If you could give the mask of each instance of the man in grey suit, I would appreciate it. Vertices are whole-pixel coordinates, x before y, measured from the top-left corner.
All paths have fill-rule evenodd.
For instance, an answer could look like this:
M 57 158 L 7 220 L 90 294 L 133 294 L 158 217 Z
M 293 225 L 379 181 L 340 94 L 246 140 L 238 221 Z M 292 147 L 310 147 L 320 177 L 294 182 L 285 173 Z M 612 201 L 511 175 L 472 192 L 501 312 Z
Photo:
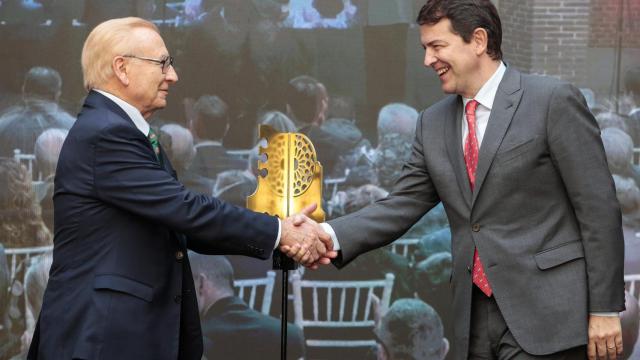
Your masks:
M 451 225 L 453 266 L 451 280 L 455 329 L 452 347 L 455 359 L 547 359 L 614 358 L 623 351 L 618 313 L 624 309 L 623 246 L 620 211 L 596 123 L 579 91 L 568 83 L 549 78 L 522 74 L 502 62 L 500 18 L 490 0 L 429 0 L 422 8 L 417 20 L 425 53 L 424 65 L 437 71 L 443 92 L 451 94 L 422 112 L 418 120 L 412 154 L 389 196 L 357 212 L 321 225 L 333 238 L 340 255 L 334 262 L 340 268 L 364 252 L 389 244 L 400 236 L 437 203 L 443 203 Z M 296 247 L 284 251 L 295 253 Z

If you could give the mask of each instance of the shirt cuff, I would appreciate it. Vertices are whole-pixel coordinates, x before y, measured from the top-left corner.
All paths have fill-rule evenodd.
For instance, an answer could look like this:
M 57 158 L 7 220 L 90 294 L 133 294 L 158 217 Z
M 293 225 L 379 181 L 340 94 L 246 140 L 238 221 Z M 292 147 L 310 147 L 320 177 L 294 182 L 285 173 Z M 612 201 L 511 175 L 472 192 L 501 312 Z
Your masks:
M 329 234 L 333 242 L 333 250 L 336 251 L 340 250 L 340 246 L 336 235 L 335 232 L 331 226 L 327 223 L 320 223 L 321 228 L 328 234 Z
M 278 231 L 276 241 L 275 240 L 274 250 L 278 248 L 280 242 L 281 236 L 281 230 L 282 224 L 280 219 L 278 218 L 277 217 L 278 221 Z
M 600 316 L 613 317 L 619 317 L 619 313 L 617 312 L 591 312 L 590 315 Z

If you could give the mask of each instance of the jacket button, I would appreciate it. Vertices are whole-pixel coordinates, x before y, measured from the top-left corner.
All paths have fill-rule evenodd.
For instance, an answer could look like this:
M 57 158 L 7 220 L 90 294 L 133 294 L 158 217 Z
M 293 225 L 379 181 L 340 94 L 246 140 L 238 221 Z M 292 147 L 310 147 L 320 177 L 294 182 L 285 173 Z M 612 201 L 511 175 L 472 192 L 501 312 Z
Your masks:
M 179 304 L 180 302 L 181 304 L 182 297 L 181 295 L 177 295 L 174 297 L 174 301 Z
M 472 225 L 472 231 L 475 232 L 479 232 L 480 230 L 480 226 L 481 228 L 480 224 L 476 224 L 478 223 Z
M 175 252 L 175 258 L 179 261 L 181 261 L 184 257 L 184 252 L 179 250 Z

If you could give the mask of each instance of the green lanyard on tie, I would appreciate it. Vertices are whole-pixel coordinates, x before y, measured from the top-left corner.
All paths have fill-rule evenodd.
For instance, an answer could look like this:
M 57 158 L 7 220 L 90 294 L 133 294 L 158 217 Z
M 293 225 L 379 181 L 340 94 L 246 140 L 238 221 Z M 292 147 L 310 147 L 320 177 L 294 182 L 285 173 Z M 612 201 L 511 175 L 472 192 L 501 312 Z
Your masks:
M 148 138 L 151 144 L 155 154 L 160 163 L 162 164 L 162 159 L 161 159 L 159 142 L 158 137 L 154 130 L 150 127 Z

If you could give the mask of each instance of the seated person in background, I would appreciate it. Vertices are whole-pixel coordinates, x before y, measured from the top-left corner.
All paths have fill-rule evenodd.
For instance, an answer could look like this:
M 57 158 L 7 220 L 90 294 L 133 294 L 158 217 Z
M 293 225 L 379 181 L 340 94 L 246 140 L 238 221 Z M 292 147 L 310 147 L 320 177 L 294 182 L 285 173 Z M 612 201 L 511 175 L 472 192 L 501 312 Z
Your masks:
M 337 161 L 338 157 L 346 152 L 346 148 L 341 148 L 335 136 L 321 128 L 325 120 L 328 107 L 328 95 L 325 86 L 317 80 L 307 75 L 301 75 L 290 80 L 285 94 L 286 110 L 287 116 L 295 123 L 298 128 L 298 132 L 306 135 L 314 145 L 318 159 L 322 163 L 324 173 L 331 174 Z
M 42 212 L 42 218 L 51 233 L 53 233 L 53 202 L 54 180 L 57 164 L 61 149 L 69 130 L 64 129 L 53 128 L 44 131 L 36 140 L 34 151 L 38 168 L 41 172 L 43 177 L 43 183 L 36 187 L 36 194 L 41 206 Z
M 628 128 L 626 119 L 624 116 L 617 114 L 613 112 L 602 112 L 595 116 L 597 123 L 601 130 L 604 130 L 608 128 L 616 128 L 621 130 L 628 134 L 629 129 Z
M 208 359 L 251 359 L 255 358 L 274 359 L 279 357 L 280 351 L 280 320 L 265 315 L 248 307 L 243 301 L 234 295 L 233 283 L 234 279 L 233 270 L 227 259 L 223 256 L 208 256 L 189 252 L 189 257 L 194 280 L 204 339 L 204 356 Z M 288 353 L 292 358 L 297 359 L 304 356 L 304 339 L 301 329 L 291 324 L 288 327 Z
M 378 175 L 380 186 L 390 191 L 396 180 L 399 176 L 403 165 L 408 161 L 411 154 L 412 146 L 415 135 L 416 124 L 418 116 L 418 112 L 413 108 L 405 104 L 399 103 L 392 103 L 385 106 L 380 110 L 377 123 L 378 139 L 378 145 L 376 149 L 375 165 Z
M 246 207 L 247 197 L 255 191 L 257 184 L 257 180 L 252 174 L 247 171 L 233 170 L 228 170 L 219 174 L 215 182 L 213 190 L 214 196 L 220 199 L 241 207 Z
M 227 104 L 217 96 L 211 95 L 203 95 L 194 104 L 190 128 L 196 140 L 196 153 L 190 168 L 190 170 L 201 176 L 213 179 L 222 171 L 236 169 L 244 170 L 246 167 L 246 161 L 236 158 L 229 154 L 223 145 L 223 140 L 229 130 L 230 124 Z
M 388 192 L 380 187 L 369 184 L 368 185 L 364 185 L 344 191 L 338 191 L 334 197 L 328 202 L 328 205 L 331 209 L 330 213 L 332 218 L 342 216 L 354 212 L 363 207 L 387 196 Z
M 601 130 L 601 136 L 609 169 L 612 174 L 617 174 L 626 177 L 633 178 L 637 185 L 640 185 L 640 170 L 637 166 L 633 164 L 633 142 L 630 136 L 621 129 L 613 127 L 609 127 Z
M 11 158 L 0 158 L 0 243 L 9 248 L 14 248 L 53 245 L 51 234 L 42 220 L 40 207 L 35 198 L 35 194 L 32 188 L 32 183 L 25 168 Z
M 432 255 L 439 252 L 447 252 L 451 253 L 451 231 L 449 227 L 447 227 L 430 232 L 420 238 L 417 248 L 414 253 L 415 262 L 419 262 L 428 258 Z
M 296 132 L 296 127 L 292 120 L 280 111 L 270 111 L 265 113 L 260 117 L 259 122 L 261 124 L 270 126 L 279 132 L 284 132 L 282 133 L 291 132 Z M 256 135 L 259 133 L 256 131 Z
M 414 287 L 417 297 L 422 300 L 431 305 L 440 316 L 442 321 L 445 337 L 450 338 L 454 337 L 453 326 L 454 320 L 451 311 L 452 295 L 449 281 L 451 277 L 452 265 L 452 257 L 450 251 L 442 251 L 433 254 L 416 264 L 414 275 Z
M 20 149 L 22 153 L 32 153 L 37 138 L 43 131 L 49 128 L 56 128 L 69 129 L 73 124 L 75 120 L 70 114 L 60 108 L 58 104 L 61 95 L 62 79 L 56 70 L 46 67 L 33 67 L 26 73 L 22 89 L 23 104 L 14 106 L 5 111 L 0 118 L 0 156 L 10 157 L 14 155 L 14 149 Z
M 444 359 L 449 349 L 449 342 L 443 335 L 443 327 L 439 316 L 432 307 L 420 300 L 414 299 L 400 299 L 395 301 L 388 311 L 381 319 L 375 330 L 379 342 L 377 352 L 378 360 L 440 360 Z
M 418 221 L 402 238 L 421 238 L 439 230 L 449 227 L 449 223 L 442 203 L 440 203 Z
M 177 124 L 167 124 L 162 126 L 160 130 L 166 136 L 160 136 L 160 141 L 169 159 L 177 174 L 179 181 L 187 188 L 193 191 L 210 196 L 213 192 L 213 180 L 199 175 L 194 172 L 189 170 L 191 164 L 196 154 L 194 146 L 193 137 L 189 130 Z
M 361 131 L 352 120 L 344 118 L 331 118 L 322 125 L 322 129 L 333 136 L 336 142 L 336 146 L 343 149 L 338 160 L 331 173 L 325 174 L 325 177 L 337 178 L 346 177 L 344 186 L 358 186 L 366 184 L 378 185 L 378 179 L 372 156 L 374 152 L 368 139 L 365 139 Z

